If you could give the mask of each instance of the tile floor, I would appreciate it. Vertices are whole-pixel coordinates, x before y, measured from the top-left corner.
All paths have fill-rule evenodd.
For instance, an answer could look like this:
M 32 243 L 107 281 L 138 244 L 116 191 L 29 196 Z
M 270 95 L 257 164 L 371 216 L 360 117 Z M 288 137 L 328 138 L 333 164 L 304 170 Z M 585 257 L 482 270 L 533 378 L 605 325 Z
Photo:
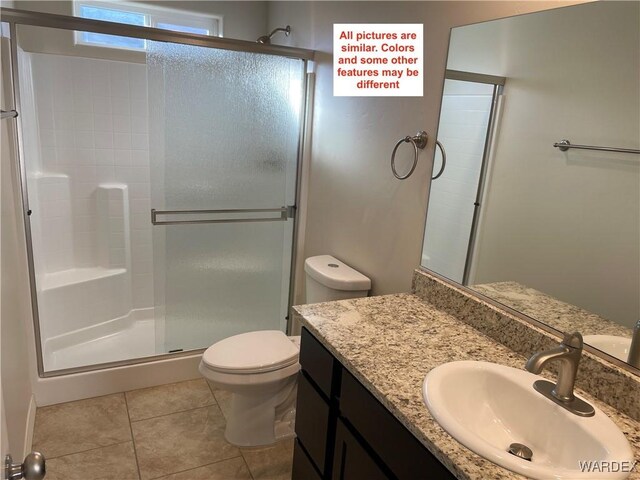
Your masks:
M 257 448 L 237 448 L 224 440 L 225 414 L 228 410 L 230 397 L 226 392 L 211 389 L 203 379 L 188 381 L 39 408 L 36 415 L 33 449 L 42 452 L 47 460 L 47 480 L 281 480 L 290 479 L 293 445 L 293 440 L 281 442 L 273 446 Z

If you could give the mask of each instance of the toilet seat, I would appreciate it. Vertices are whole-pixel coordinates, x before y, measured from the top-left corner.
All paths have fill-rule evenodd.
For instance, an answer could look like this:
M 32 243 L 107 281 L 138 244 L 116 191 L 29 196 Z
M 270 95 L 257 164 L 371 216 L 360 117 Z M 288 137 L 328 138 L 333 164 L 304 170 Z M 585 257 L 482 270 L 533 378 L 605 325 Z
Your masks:
M 250 374 L 244 374 L 221 372 L 209 367 L 202 361 L 199 366 L 199 371 L 202 376 L 215 383 L 225 385 L 229 387 L 233 386 L 250 388 L 251 387 L 263 388 L 264 385 L 285 380 L 290 377 L 294 376 L 300 371 L 300 365 L 297 361 L 286 367 L 275 370 Z
M 277 371 L 298 363 L 299 348 L 292 340 L 279 330 L 267 330 L 250 332 L 233 336 L 217 342 L 206 350 L 202 358 L 202 366 L 214 372 L 237 375 L 242 374 L 249 375 Z

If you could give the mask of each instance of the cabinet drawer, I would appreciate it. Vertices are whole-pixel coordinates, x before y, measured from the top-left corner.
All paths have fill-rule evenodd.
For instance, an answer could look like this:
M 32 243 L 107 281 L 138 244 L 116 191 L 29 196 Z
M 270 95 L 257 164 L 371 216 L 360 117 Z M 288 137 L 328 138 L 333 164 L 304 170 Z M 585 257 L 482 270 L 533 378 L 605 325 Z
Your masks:
M 300 363 L 302 368 L 316 384 L 328 399 L 331 395 L 331 391 L 333 376 L 333 371 L 334 359 L 330 352 L 317 340 L 312 335 L 307 329 L 303 327 L 301 337 Z
M 324 473 L 328 437 L 329 417 L 329 405 L 306 377 L 305 373 L 300 373 L 298 377 L 298 385 L 296 415 L 296 423 L 295 428 L 298 439 L 319 471 Z
M 384 462 L 391 472 L 401 480 L 413 480 L 417 478 L 442 480 L 455 478 L 390 412 L 345 369 L 342 370 L 341 391 L 339 403 L 340 413 L 366 441 Z
M 296 440 L 294 446 L 292 474 L 292 480 L 320 480 L 322 478 L 313 465 L 312 461 L 309 458 L 300 445 L 299 441 Z

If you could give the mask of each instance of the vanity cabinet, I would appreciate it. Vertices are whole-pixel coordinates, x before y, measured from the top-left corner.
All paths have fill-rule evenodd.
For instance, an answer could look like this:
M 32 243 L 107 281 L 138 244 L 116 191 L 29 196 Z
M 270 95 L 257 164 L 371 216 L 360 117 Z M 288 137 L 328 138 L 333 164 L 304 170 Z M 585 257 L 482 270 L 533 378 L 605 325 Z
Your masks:
M 432 479 L 443 480 L 456 478 L 349 372 L 306 328 L 303 328 L 300 355 L 301 371 L 299 375 L 296 422 L 297 439 L 294 450 L 293 471 L 292 480 L 337 480 Z
M 335 442 L 334 457 L 331 478 L 338 480 L 360 479 L 375 480 L 387 480 L 389 476 L 369 453 L 363 443 L 354 436 L 349 429 L 339 417 L 337 423 Z

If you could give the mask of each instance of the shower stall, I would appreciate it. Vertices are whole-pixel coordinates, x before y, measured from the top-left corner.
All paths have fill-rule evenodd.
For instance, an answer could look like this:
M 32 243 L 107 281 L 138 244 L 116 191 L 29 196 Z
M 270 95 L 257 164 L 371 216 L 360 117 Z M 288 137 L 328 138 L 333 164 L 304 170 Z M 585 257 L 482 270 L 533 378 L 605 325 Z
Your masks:
M 40 376 L 51 376 L 193 353 L 229 336 L 253 330 L 286 329 L 291 296 L 300 168 L 303 146 L 308 75 L 307 64 L 314 54 L 307 50 L 63 16 L 2 9 L 2 21 L 10 29 L 14 94 L 19 115 L 18 139 L 21 185 Z M 144 51 L 122 53 L 102 48 L 73 48 L 74 31 L 144 39 Z

